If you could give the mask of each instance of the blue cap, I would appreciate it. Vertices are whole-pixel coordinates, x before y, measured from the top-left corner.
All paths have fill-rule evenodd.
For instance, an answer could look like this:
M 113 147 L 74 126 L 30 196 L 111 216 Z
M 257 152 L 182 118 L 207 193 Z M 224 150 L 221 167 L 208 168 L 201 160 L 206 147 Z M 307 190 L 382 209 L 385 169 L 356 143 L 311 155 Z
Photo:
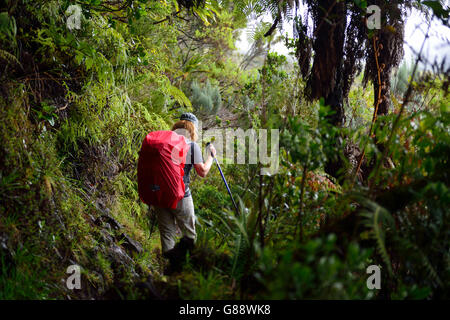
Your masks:
M 186 120 L 191 122 L 194 123 L 195 126 L 198 126 L 198 120 L 196 116 L 194 114 L 190 113 L 183 113 L 180 118 L 180 120 Z

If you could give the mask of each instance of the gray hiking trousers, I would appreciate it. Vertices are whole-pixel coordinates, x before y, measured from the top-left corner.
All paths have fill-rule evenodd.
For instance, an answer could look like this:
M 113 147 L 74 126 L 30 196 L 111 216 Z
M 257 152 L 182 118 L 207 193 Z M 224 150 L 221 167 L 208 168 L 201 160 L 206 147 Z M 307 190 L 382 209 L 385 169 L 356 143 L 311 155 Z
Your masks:
M 194 206 L 192 196 L 184 197 L 179 201 L 176 209 L 159 208 L 155 207 L 159 226 L 162 249 L 163 254 L 164 253 L 170 250 L 175 246 L 177 229 L 177 225 L 185 236 L 194 240 L 196 239 Z

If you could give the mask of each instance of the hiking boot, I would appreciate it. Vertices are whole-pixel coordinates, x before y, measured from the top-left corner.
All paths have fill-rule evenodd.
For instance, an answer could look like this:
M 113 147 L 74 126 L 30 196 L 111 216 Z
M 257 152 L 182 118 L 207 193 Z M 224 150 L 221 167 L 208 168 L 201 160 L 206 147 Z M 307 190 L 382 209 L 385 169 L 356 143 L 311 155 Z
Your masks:
M 184 251 L 184 255 L 188 252 L 192 251 L 194 248 L 194 239 L 189 238 L 185 236 L 184 237 L 180 239 L 180 241 L 175 247 L 179 246 L 180 250 Z
M 180 264 L 176 265 L 171 263 L 164 268 L 163 274 L 169 276 L 174 275 L 172 274 L 177 273 L 181 272 L 181 268 L 182 269 Z
M 187 237 L 183 237 L 175 246 L 174 248 L 164 253 L 163 252 L 163 256 L 169 260 L 169 266 L 165 272 L 163 273 L 168 275 L 173 273 L 181 271 L 182 267 L 186 260 L 186 253 L 192 251 L 194 247 L 194 240 Z

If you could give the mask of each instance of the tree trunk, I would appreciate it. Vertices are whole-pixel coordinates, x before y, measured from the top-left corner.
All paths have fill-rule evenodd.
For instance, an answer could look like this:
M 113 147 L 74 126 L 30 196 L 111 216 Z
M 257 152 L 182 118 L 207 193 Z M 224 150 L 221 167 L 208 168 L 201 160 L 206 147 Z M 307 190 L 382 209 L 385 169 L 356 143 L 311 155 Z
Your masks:
M 335 0 L 324 0 L 313 6 L 315 21 L 315 27 L 314 31 L 315 39 L 313 46 L 315 56 L 311 74 L 308 83 L 311 99 L 325 98 L 325 104 L 330 106 L 334 114 L 330 115 L 328 119 L 330 124 L 340 127 L 345 123 L 345 116 L 343 102 L 343 75 L 344 47 L 346 24 L 346 17 L 347 9 L 344 1 L 339 2 Z M 338 157 L 334 157 L 329 159 L 325 166 L 325 171 L 334 177 L 339 178 L 338 172 L 342 167 L 342 160 Z M 341 142 L 336 141 L 335 146 L 336 150 L 342 150 Z

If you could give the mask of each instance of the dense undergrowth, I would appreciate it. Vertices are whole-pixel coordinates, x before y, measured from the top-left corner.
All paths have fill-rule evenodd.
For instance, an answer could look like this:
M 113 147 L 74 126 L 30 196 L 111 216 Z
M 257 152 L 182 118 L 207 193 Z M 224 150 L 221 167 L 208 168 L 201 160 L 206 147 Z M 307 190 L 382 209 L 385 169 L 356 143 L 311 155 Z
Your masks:
M 110 12 L 97 1 L 79 1 L 83 12 L 80 30 L 67 27 L 69 1 L 9 1 L 0 14 L 0 144 L 0 299 L 121 299 L 148 298 L 220 299 L 299 299 L 448 298 L 448 285 L 450 281 L 448 159 L 450 153 L 449 116 L 450 99 L 440 75 L 421 74 L 412 85 L 414 99 L 403 114 L 399 112 L 407 87 L 396 86 L 392 114 L 379 118 L 374 127 L 375 140 L 367 134 L 372 119 L 374 90 L 362 86 L 362 77 L 357 78 L 347 99 L 347 124 L 340 129 L 328 123 L 330 111 L 323 100 L 311 103 L 302 98 L 306 85 L 293 61 L 272 52 L 253 57 L 254 66 L 243 70 L 235 46 L 239 28 L 246 26 L 246 12 L 230 2 L 207 1 L 204 7 L 185 9 L 175 1 L 131 1 L 135 5 Z M 261 166 L 232 164 L 228 158 L 220 160 L 234 196 L 239 199 L 240 215 L 236 215 L 218 171 L 214 167 L 207 178 L 193 177 L 192 189 L 198 222 L 197 245 L 181 273 L 163 277 L 165 262 L 160 253 L 159 237 L 152 211 L 138 199 L 136 175 L 137 158 L 142 139 L 151 130 L 167 130 L 182 111 L 198 112 L 206 128 L 280 128 L 280 167 L 276 175 L 260 175 Z M 335 140 L 347 141 L 347 146 L 366 151 L 363 167 L 371 169 L 365 178 L 357 176 L 347 148 L 336 149 Z M 376 264 L 382 268 L 382 290 L 368 290 L 366 267 Z M 82 266 L 82 290 L 69 290 L 66 285 L 68 265 Z M 325 162 L 333 158 L 341 158 L 343 177 L 339 182 L 324 173 Z M 277 39 L 254 36 L 256 45 L 269 47 Z

